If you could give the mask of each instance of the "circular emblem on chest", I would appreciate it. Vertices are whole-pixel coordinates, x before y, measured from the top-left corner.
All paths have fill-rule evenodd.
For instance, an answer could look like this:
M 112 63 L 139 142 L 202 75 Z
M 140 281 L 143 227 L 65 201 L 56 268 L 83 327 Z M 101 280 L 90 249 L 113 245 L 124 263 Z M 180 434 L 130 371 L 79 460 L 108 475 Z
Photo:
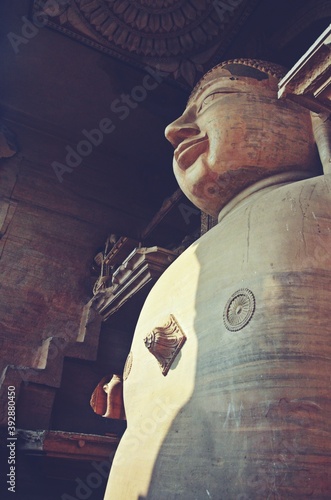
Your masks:
M 123 373 L 123 380 L 126 380 L 128 377 L 130 373 L 132 366 L 133 360 L 133 356 L 132 352 L 130 352 L 127 357 L 124 368 Z
M 255 309 L 255 298 L 253 293 L 249 289 L 245 288 L 237 291 L 230 297 L 225 306 L 223 316 L 224 323 L 227 329 L 231 331 L 237 331 L 241 329 L 248 324 L 254 313 Z

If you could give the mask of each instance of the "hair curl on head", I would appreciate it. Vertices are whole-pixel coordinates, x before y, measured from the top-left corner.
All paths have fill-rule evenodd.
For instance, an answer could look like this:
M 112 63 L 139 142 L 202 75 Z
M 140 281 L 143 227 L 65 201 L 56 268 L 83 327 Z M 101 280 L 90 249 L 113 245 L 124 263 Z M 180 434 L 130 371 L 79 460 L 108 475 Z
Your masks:
M 237 58 L 237 59 L 228 60 L 221 63 L 215 66 L 206 73 L 198 82 L 193 89 L 188 100 L 189 103 L 201 86 L 205 81 L 208 81 L 211 75 L 215 70 L 225 68 L 231 65 L 239 65 L 248 67 L 253 68 L 267 75 L 280 80 L 287 72 L 286 68 L 280 65 L 262 60 L 256 59 Z

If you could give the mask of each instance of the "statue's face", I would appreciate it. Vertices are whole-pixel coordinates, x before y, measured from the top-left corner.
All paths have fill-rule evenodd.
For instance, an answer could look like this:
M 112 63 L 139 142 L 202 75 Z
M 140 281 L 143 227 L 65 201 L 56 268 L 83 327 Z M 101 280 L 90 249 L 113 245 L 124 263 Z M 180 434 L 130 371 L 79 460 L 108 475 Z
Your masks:
M 267 176 L 292 169 L 308 170 L 313 154 L 313 141 L 309 114 L 298 106 L 277 100 L 277 85 L 267 80 L 260 81 L 246 77 L 234 78 L 228 71 L 224 70 L 216 78 L 205 83 L 190 101 L 183 115 L 167 127 L 166 136 L 175 148 L 173 165 L 175 175 L 180 187 L 189 199 L 202 210 L 216 217 L 222 207 L 234 196 L 247 186 Z

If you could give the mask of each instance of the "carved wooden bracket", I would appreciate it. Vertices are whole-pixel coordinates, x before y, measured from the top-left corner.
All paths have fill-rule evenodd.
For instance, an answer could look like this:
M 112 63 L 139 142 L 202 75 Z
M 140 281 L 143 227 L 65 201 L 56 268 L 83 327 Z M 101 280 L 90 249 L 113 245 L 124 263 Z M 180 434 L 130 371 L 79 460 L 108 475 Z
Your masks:
M 173 315 L 170 315 L 169 321 L 162 327 L 155 327 L 144 340 L 145 345 L 156 358 L 160 366 L 163 375 L 166 376 L 170 368 L 176 357 L 186 340 L 186 337 Z
M 154 283 L 171 263 L 179 256 L 176 252 L 154 246 L 147 248 L 136 248 L 130 254 L 113 273 L 112 278 L 112 286 L 101 291 L 89 302 L 89 306 L 93 305 L 93 307 L 102 317 L 104 322 L 113 314 L 119 310 L 132 296 L 136 294 L 149 283 Z

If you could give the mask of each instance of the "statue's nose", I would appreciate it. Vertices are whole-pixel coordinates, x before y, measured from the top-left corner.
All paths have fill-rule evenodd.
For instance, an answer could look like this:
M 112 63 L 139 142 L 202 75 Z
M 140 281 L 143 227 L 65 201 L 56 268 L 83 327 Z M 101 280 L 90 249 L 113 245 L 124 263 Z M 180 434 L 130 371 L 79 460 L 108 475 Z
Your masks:
M 196 123 L 188 120 L 186 115 L 184 114 L 176 120 L 167 126 L 165 130 L 165 135 L 167 139 L 173 146 L 175 148 L 184 140 L 189 137 L 199 134 L 200 130 Z

